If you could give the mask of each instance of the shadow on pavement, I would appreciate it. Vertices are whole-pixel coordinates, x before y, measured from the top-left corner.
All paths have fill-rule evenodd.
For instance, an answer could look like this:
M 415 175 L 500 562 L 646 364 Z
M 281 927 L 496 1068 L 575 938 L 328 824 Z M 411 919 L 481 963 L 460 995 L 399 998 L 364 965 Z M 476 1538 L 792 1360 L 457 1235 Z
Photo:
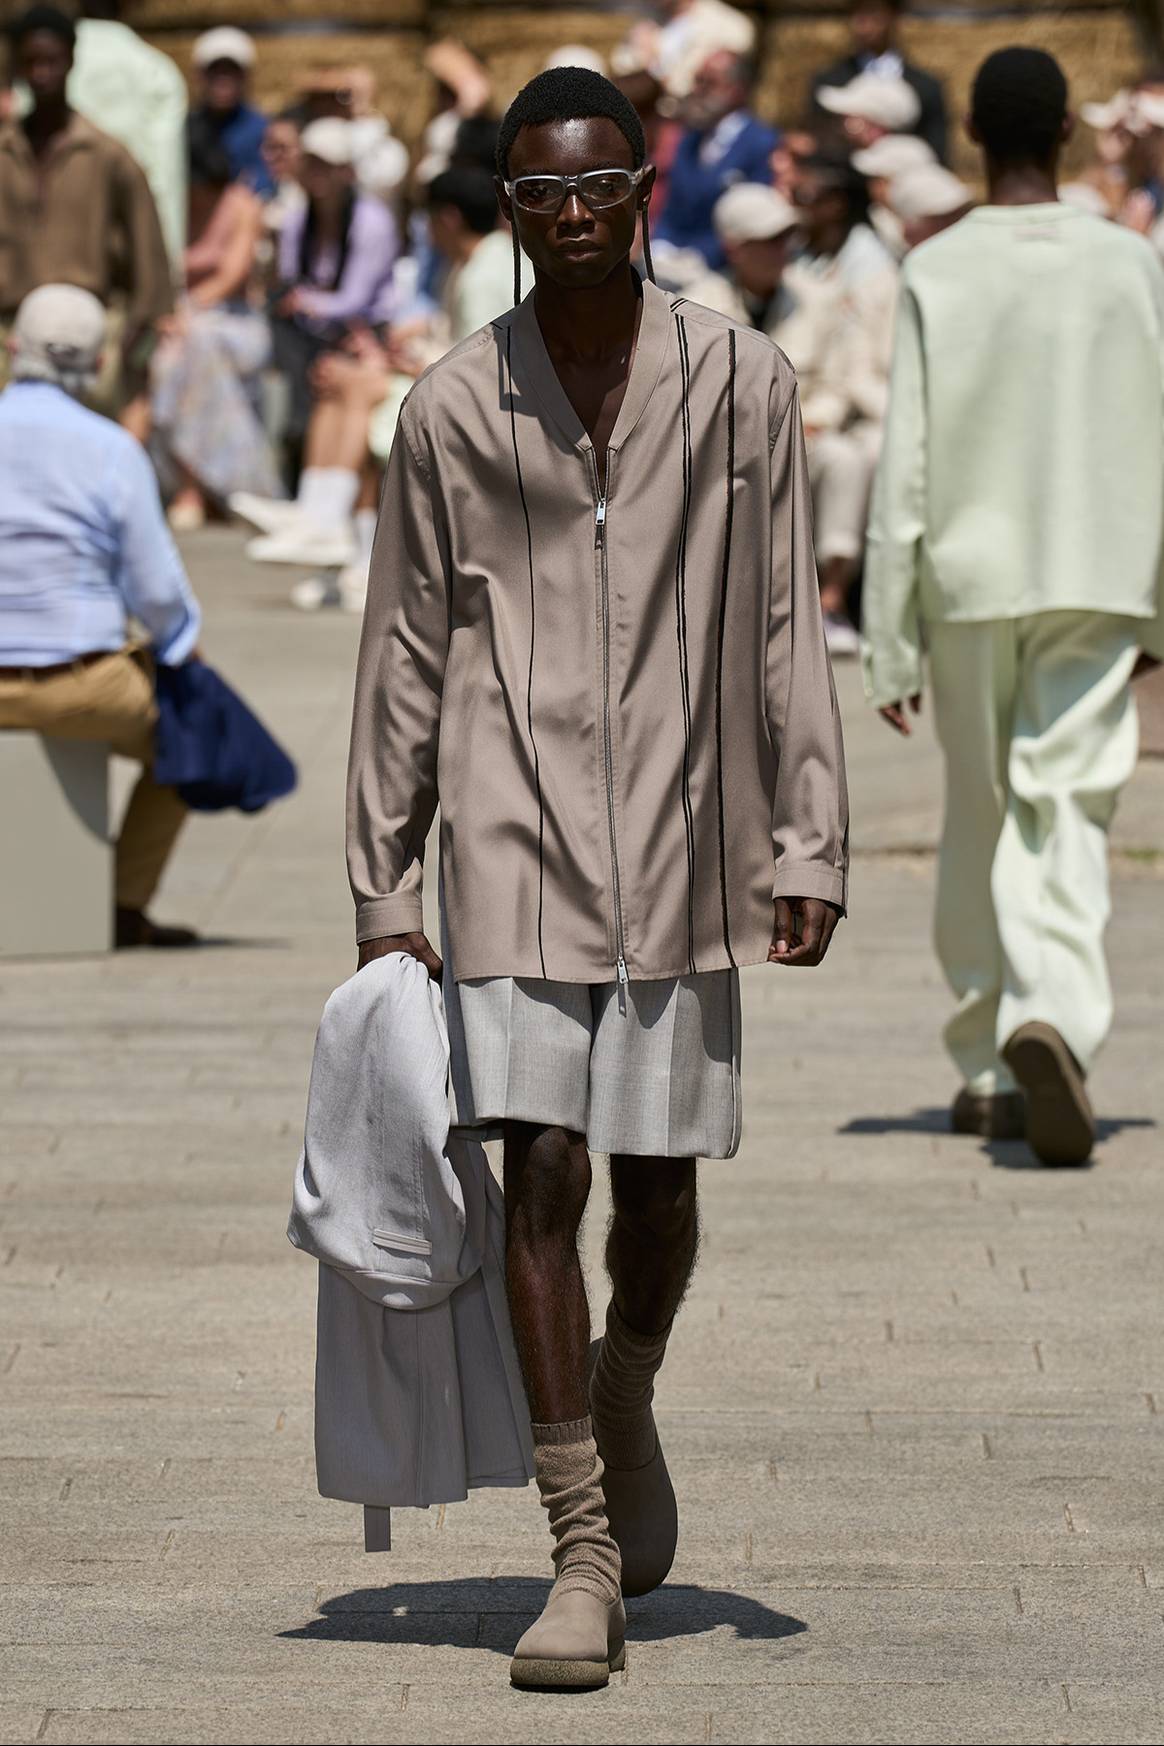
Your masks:
M 488 1580 L 474 1579 L 390 1584 L 382 1588 L 357 1589 L 321 1602 L 320 1617 L 278 1634 L 284 1639 L 341 1642 L 409 1643 L 455 1647 L 482 1647 L 509 1654 L 524 1629 L 539 1613 L 551 1589 L 549 1581 L 538 1577 Z M 646 1597 L 628 1602 L 628 1631 L 631 1641 L 654 1642 L 695 1635 L 728 1626 L 739 1640 L 773 1641 L 806 1633 L 807 1623 L 738 1593 L 680 1584 L 668 1585 Z
M 917 1109 L 911 1114 L 858 1117 L 837 1130 L 838 1134 L 879 1136 L 889 1134 L 950 1134 L 950 1116 L 948 1106 Z M 1013 1170 L 1042 1171 L 1059 1168 L 1090 1168 L 1097 1162 L 1094 1156 L 1082 1166 L 1051 1166 L 1041 1163 L 1022 1141 L 975 1141 L 974 1136 L 961 1137 L 977 1145 L 980 1153 L 988 1157 L 996 1167 Z M 1101 1117 L 1096 1119 L 1096 1147 L 1100 1146 L 1125 1129 L 1153 1128 L 1158 1124 L 1151 1117 Z

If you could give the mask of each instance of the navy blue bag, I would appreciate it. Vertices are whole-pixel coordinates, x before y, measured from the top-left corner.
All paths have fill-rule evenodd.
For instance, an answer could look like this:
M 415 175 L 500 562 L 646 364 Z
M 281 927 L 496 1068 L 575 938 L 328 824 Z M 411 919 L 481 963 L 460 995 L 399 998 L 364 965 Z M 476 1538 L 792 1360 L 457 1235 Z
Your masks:
M 294 790 L 298 779 L 294 763 L 231 687 L 209 665 L 195 659 L 177 667 L 156 666 L 155 684 L 159 715 L 156 728 L 154 774 L 157 783 L 174 787 L 193 810 L 214 811 L 235 808 L 250 814 Z

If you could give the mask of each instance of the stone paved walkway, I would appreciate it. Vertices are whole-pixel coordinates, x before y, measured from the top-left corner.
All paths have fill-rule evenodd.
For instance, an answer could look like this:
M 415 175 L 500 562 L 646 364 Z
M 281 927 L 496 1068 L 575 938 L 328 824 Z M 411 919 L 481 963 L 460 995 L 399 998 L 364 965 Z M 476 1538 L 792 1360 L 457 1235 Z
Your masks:
M 188 547 L 209 617 L 204 646 L 286 739 L 303 765 L 299 796 L 258 819 L 200 819 L 191 826 L 159 909 L 207 928 L 213 941 L 195 955 L 4 966 L 0 973 L 0 1739 L 27 1741 L 676 1741 L 1164 1741 L 1164 1355 L 1159 1311 L 1164 1252 L 1161 899 L 1164 894 L 1164 763 L 1143 764 L 1120 820 L 1113 945 L 1119 1026 L 1094 1082 L 1104 1135 L 1091 1170 L 1039 1172 L 1019 1148 L 952 1139 L 943 1129 L 952 1082 L 936 1036 L 948 1002 L 927 946 L 939 773 L 929 740 L 902 747 L 861 712 L 852 671 L 842 674 L 855 802 L 853 908 L 824 971 L 793 979 L 760 969 L 746 973 L 745 1140 L 738 1162 L 704 1169 L 704 1259 L 660 1386 L 661 1419 L 680 1498 L 684 1530 L 672 1582 L 632 1608 L 630 1666 L 603 1694 L 571 1699 L 512 1693 L 506 1655 L 546 1589 L 545 1537 L 534 1492 L 484 1495 L 447 1511 L 398 1515 L 392 1555 L 364 1556 L 357 1510 L 315 1496 L 311 1452 L 312 1269 L 282 1236 L 314 1029 L 325 994 L 351 969 L 350 920 L 342 858 L 341 785 L 356 625 L 297 617 L 283 606 L 284 575 L 246 568 L 233 534 L 211 531 Z M 602 1198 L 588 1221 L 596 1295 Z

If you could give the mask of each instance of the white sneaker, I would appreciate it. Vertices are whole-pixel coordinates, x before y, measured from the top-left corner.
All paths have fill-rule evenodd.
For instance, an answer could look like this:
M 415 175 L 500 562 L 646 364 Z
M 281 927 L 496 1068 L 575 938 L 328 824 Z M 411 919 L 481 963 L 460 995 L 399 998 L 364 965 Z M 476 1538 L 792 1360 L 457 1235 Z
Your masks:
M 860 652 L 860 638 L 852 623 L 843 614 L 825 612 L 824 617 L 824 629 L 826 645 L 832 657 L 844 659 L 857 657 Z
M 239 492 L 229 495 L 228 506 L 235 515 L 251 523 L 265 533 L 272 533 L 292 522 L 301 512 L 295 499 L 282 500 L 262 497 L 252 493 Z
M 335 575 L 310 577 L 295 583 L 290 592 L 291 603 L 300 610 L 313 612 L 325 608 L 337 607 L 342 604 L 340 590 Z
M 300 519 L 283 528 L 251 540 L 246 547 L 247 556 L 257 562 L 284 563 L 296 565 L 343 568 L 353 561 L 356 551 L 354 538 L 347 527 L 326 528 Z

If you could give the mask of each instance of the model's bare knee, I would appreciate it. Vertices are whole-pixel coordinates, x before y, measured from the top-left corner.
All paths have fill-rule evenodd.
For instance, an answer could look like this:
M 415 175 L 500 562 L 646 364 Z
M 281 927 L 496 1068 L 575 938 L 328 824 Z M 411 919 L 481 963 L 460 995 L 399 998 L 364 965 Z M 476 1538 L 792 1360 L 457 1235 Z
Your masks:
M 537 1245 L 574 1244 L 591 1187 L 591 1167 L 583 1138 L 560 1128 L 511 1123 L 506 1127 L 504 1177 L 509 1242 L 519 1238 Z
M 696 1169 L 694 1160 L 615 1158 L 611 1162 L 611 1192 L 615 1220 L 644 1243 L 671 1243 L 693 1228 L 697 1214 Z

